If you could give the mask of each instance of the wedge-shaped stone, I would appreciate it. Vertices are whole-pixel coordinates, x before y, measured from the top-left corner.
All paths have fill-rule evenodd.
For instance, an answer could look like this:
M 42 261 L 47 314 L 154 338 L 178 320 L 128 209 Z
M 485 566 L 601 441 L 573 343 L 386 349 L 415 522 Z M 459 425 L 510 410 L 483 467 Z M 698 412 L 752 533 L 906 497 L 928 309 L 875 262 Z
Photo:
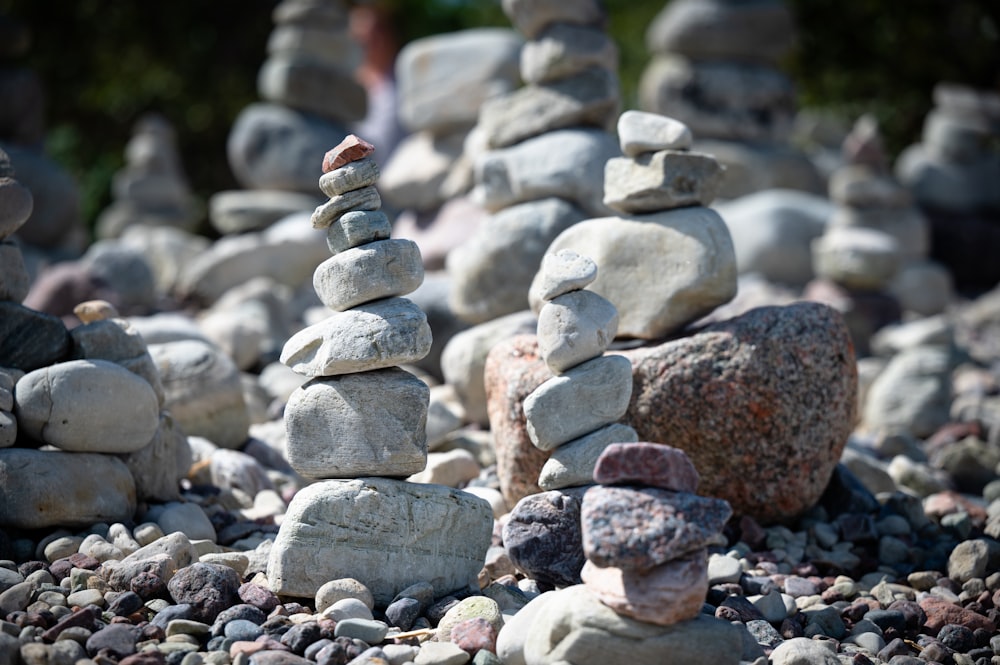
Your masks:
M 311 217 L 311 223 L 314 228 L 328 228 L 331 224 L 335 223 L 340 216 L 351 210 L 378 210 L 381 206 L 381 199 L 378 191 L 373 184 L 362 188 L 349 191 L 343 194 L 334 196 L 327 202 L 316 208 Z
M 299 491 L 291 503 L 271 552 L 267 575 L 272 590 L 281 595 L 313 598 L 320 586 L 331 579 L 354 578 L 369 587 L 377 606 L 386 607 L 398 593 L 418 581 L 432 584 L 436 595 L 465 590 L 474 585 L 490 543 L 493 524 L 492 512 L 487 502 L 466 492 L 435 485 L 410 483 L 391 479 L 366 477 L 352 480 L 317 482 Z
M 627 444 L 637 442 L 638 436 L 634 429 L 626 425 L 615 423 L 602 428 L 567 443 L 556 449 L 545 463 L 539 475 L 538 484 L 544 490 L 550 490 L 592 484 L 594 471 L 597 461 L 604 450 L 612 444 Z
M 350 478 L 367 475 L 407 477 L 423 470 L 426 463 L 426 422 L 429 393 L 428 386 L 411 374 L 397 367 L 354 374 L 314 379 L 293 392 L 285 409 L 288 461 L 295 471 L 308 478 Z
M 621 114 L 618 121 L 617 129 L 622 152 L 628 157 L 636 157 L 644 153 L 666 150 L 684 151 L 692 148 L 693 136 L 689 128 L 683 123 L 672 118 L 654 113 L 632 110 L 628 110 Z
M 386 214 L 380 211 L 374 211 L 353 210 L 344 214 L 334 223 L 327 228 L 327 246 L 332 254 L 337 254 L 351 248 L 379 240 L 389 239 L 391 232 L 391 224 Z
M 605 192 L 604 203 L 610 207 L 625 213 L 644 213 L 696 205 L 708 206 L 714 199 L 722 183 L 724 169 L 713 156 L 705 154 L 666 150 L 642 155 L 635 158 L 618 158 L 609 160 L 605 167 Z
M 582 363 L 602 355 L 616 335 L 618 324 L 618 313 L 613 304 L 603 297 L 591 291 L 581 290 L 560 295 L 543 306 L 539 315 L 538 330 L 538 341 L 540 353 L 551 371 L 558 375 Z
M 630 361 L 620 356 L 603 356 L 589 361 L 545 382 L 525 399 L 523 407 L 527 420 L 528 434 L 533 444 L 541 450 L 551 450 L 567 442 L 620 419 L 626 412 L 631 395 L 632 381 Z
M 342 311 L 360 304 L 387 297 L 405 295 L 415 290 L 423 281 L 424 271 L 419 248 L 413 241 L 405 239 L 387 239 L 373 242 L 341 252 L 320 264 L 313 274 L 313 286 L 323 304 L 336 311 Z
M 540 301 L 548 301 L 567 293 L 585 288 L 596 278 L 598 269 L 594 261 L 571 250 L 565 249 L 556 253 L 546 254 L 543 258 L 542 265 L 532 285 L 534 291 L 530 297 Z
M 352 309 L 338 313 L 293 335 L 284 346 L 280 360 L 297 372 L 310 377 L 331 376 L 391 367 L 415 362 L 429 353 L 431 342 L 431 331 L 424 312 L 411 301 L 401 298 L 388 298 L 364 304 Z
M 333 197 L 376 184 L 380 173 L 379 167 L 371 156 L 360 160 L 352 161 L 321 176 L 319 182 L 320 190 L 329 197 Z
M 537 84 L 552 81 L 574 75 L 592 67 L 598 67 L 611 71 L 618 71 L 618 48 L 608 34 L 599 28 L 557 22 L 543 31 L 537 38 L 525 43 L 520 53 L 520 71 L 525 82 Z

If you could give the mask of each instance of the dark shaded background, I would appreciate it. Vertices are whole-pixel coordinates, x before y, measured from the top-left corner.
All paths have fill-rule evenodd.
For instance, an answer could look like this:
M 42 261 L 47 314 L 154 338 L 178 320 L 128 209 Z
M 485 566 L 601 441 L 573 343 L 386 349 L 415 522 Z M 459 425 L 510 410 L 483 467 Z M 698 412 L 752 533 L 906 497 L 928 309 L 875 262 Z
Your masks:
M 165 115 L 177 129 L 182 162 L 196 193 L 205 200 L 214 192 L 236 186 L 226 161 L 225 143 L 234 119 L 243 107 L 256 100 L 256 72 L 263 62 L 275 0 L 223 0 L 167 2 L 116 0 L 0 0 L 0 12 L 17 18 L 32 29 L 33 43 L 25 58 L 0 65 L 30 67 L 42 78 L 48 95 L 46 151 L 78 177 L 88 224 L 110 200 L 110 175 L 122 165 L 124 147 L 138 116 L 153 109 Z M 888 148 L 894 154 L 918 138 L 934 84 L 944 80 L 1000 90 L 1000 0 L 788 0 L 800 29 L 800 44 L 784 65 L 799 87 L 802 107 L 821 108 L 842 115 L 848 123 L 862 113 L 873 112 L 880 119 Z M 395 13 L 401 43 L 431 34 L 487 25 L 510 26 L 496 0 L 387 0 L 384 5 Z M 621 76 L 625 107 L 634 109 L 637 81 L 649 58 L 644 39 L 646 27 L 665 4 L 663 0 L 606 0 L 612 33 L 621 49 Z

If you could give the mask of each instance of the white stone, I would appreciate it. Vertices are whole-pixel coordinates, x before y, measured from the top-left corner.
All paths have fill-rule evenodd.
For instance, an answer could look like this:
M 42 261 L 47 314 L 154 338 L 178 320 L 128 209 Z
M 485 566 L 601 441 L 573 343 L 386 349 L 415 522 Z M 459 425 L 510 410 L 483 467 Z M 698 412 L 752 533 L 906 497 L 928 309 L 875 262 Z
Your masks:
M 329 581 L 320 586 L 315 595 L 315 608 L 318 613 L 322 613 L 328 608 L 340 601 L 348 598 L 355 599 L 361 602 L 370 610 L 374 607 L 374 599 L 369 589 L 361 582 L 352 578 L 342 578 Z
M 666 150 L 643 154 L 635 158 L 617 158 L 609 160 L 605 167 L 604 187 L 605 191 L 604 204 L 612 208 L 625 213 L 644 213 L 694 205 L 706 206 L 714 200 L 723 182 L 723 168 L 713 156 L 701 153 Z
M 602 26 L 606 19 L 606 15 L 601 3 L 596 0 L 577 0 L 570 2 L 563 0 L 503 0 L 502 4 L 504 12 L 518 30 L 532 40 L 543 30 L 553 24 L 561 23 Z
M 571 76 L 591 67 L 597 67 L 611 71 L 619 71 L 619 57 L 617 45 L 606 32 L 599 28 L 568 23 L 554 23 L 544 30 L 535 38 L 525 43 L 520 52 L 520 73 L 525 82 L 537 84 L 552 81 Z
M 190 540 L 208 540 L 215 543 L 217 537 L 216 532 L 207 514 L 198 504 L 192 503 L 170 502 L 161 507 L 152 514 L 147 514 L 147 519 L 153 519 L 161 528 L 165 534 L 181 532 Z
M 858 227 L 831 227 L 825 234 L 813 242 L 813 261 L 816 274 L 849 288 L 868 290 L 884 290 L 898 271 L 900 264 L 900 252 L 896 240 L 884 232 Z
M 392 154 L 379 181 L 380 191 L 385 199 L 398 209 L 413 209 L 419 211 L 429 211 L 441 206 L 447 197 L 443 191 L 445 184 L 457 162 L 462 158 L 466 136 L 464 132 L 452 132 L 442 136 L 427 130 L 411 133 L 402 139 Z
M 460 448 L 445 452 L 429 453 L 426 468 L 422 471 L 409 477 L 408 482 L 435 484 L 457 488 L 478 477 L 481 469 L 475 458 L 469 451 Z
M 603 354 L 615 337 L 618 325 L 618 314 L 613 304 L 601 296 L 591 291 L 582 290 L 568 293 L 555 297 L 544 305 L 539 313 L 538 330 L 539 352 L 552 373 L 559 375 L 580 364 Z
M 628 157 L 634 158 L 646 153 L 668 150 L 679 151 L 689 150 L 693 143 L 693 136 L 690 130 L 684 123 L 659 114 L 642 111 L 628 110 L 621 114 L 618 121 L 617 128 L 621 150 Z
M 377 162 L 371 157 L 366 157 L 346 164 L 322 175 L 319 180 L 319 186 L 323 193 L 332 198 L 356 190 L 375 185 L 380 173 Z
M 327 247 L 333 255 L 352 248 L 378 240 L 389 239 L 391 232 L 391 224 L 386 214 L 380 211 L 374 211 L 353 210 L 344 214 L 333 224 L 327 229 Z
M 463 665 L 471 659 L 471 655 L 457 645 L 450 642 L 428 642 L 423 643 L 413 662 L 417 665 Z
M 540 270 L 532 285 L 535 290 L 532 295 L 535 300 L 547 301 L 569 292 L 585 288 L 596 278 L 598 270 L 596 263 L 588 257 L 582 256 L 571 250 L 562 250 L 556 253 L 546 254 L 543 258 Z
M 373 211 L 381 209 L 381 198 L 378 191 L 373 184 L 359 189 L 347 191 L 343 194 L 331 197 L 329 201 L 317 207 L 311 217 L 312 227 L 318 229 L 325 229 L 336 222 L 339 217 L 348 211 L 355 210 Z
M 416 289 L 423 280 L 424 272 L 419 249 L 413 241 L 402 239 L 388 239 L 373 242 L 346 250 L 326 260 L 316 268 L 313 278 L 313 286 L 323 304 L 336 311 L 342 311 L 360 304 L 382 298 L 405 295 Z
M 593 484 L 593 471 L 598 458 L 607 446 L 613 443 L 638 442 L 638 436 L 634 429 L 626 425 L 614 423 L 566 443 L 555 449 L 540 471 L 538 485 L 545 491 L 570 487 Z
M 771 652 L 770 660 L 773 665 L 839 665 L 840 661 L 836 654 L 837 645 L 825 640 L 815 640 L 803 637 L 788 639 L 781 643 Z

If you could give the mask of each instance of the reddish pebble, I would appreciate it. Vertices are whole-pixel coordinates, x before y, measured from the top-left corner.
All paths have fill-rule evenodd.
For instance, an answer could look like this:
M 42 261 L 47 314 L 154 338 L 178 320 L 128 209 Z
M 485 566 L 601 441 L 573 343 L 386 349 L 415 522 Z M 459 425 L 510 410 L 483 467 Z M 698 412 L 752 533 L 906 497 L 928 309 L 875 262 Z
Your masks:
M 241 585 L 238 590 L 238 597 L 245 603 L 256 607 L 267 613 L 272 611 L 280 605 L 280 600 L 272 591 L 258 584 L 248 582 Z
M 699 482 L 699 475 L 693 464 L 684 451 L 664 444 L 644 442 L 612 443 L 602 453 L 596 463 L 593 476 L 596 483 L 605 485 L 624 484 L 632 485 L 639 484 L 673 491 L 695 493 Z
M 495 653 L 496 649 L 497 632 L 490 622 L 480 616 L 459 622 L 452 627 L 450 641 L 467 653 L 474 657 L 480 650 L 484 650 Z
M 942 599 L 931 596 L 924 599 L 919 604 L 926 614 L 925 628 L 932 635 L 936 634 L 944 625 L 953 624 L 964 626 L 972 630 L 982 628 L 993 631 L 995 628 L 989 618 L 980 614 L 968 610 Z
M 322 167 L 323 173 L 328 173 L 348 163 L 362 159 L 372 154 L 376 150 L 374 146 L 353 134 L 350 134 L 339 144 L 325 154 Z

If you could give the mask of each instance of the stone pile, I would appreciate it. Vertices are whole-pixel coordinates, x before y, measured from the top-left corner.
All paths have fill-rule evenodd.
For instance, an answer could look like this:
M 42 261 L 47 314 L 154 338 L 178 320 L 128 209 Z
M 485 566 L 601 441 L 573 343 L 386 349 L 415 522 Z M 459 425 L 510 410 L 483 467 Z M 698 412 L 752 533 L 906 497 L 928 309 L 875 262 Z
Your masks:
M 349 4 L 343 0 L 282 0 L 273 10 L 274 29 L 267 44 L 268 57 L 259 71 L 257 83 L 258 94 L 264 101 L 250 105 L 240 113 L 229 136 L 227 148 L 229 163 L 237 182 L 248 191 L 224 191 L 213 196 L 209 203 L 210 222 L 223 234 L 260 230 L 292 212 L 312 209 L 320 202 L 315 195 L 315 178 L 311 165 L 321 162 L 324 154 L 321 146 L 334 145 L 346 134 L 346 125 L 363 119 L 367 108 L 366 90 L 354 77 L 354 72 L 363 55 L 361 47 L 349 34 Z
M 125 149 L 125 166 L 114 175 L 112 183 L 113 203 L 99 215 L 96 225 L 96 234 L 102 238 L 120 237 L 127 227 L 134 225 L 153 227 L 165 226 L 194 232 L 203 213 L 193 195 L 182 168 L 174 130 L 167 119 L 157 114 L 149 114 L 139 120 Z
M 426 424 L 429 393 L 426 383 L 397 366 L 425 356 L 432 340 L 424 313 L 404 296 L 419 287 L 424 274 L 419 251 L 411 240 L 390 238 L 390 225 L 375 185 L 380 171 L 370 155 L 375 147 L 352 135 L 325 155 L 320 188 L 330 199 L 312 214 L 312 226 L 327 230 L 327 246 L 333 256 L 317 268 L 312 282 L 319 298 L 334 314 L 290 337 L 283 350 L 280 361 L 310 379 L 291 395 L 285 409 L 288 461 L 298 474 L 318 481 L 299 492 L 292 500 L 271 554 L 267 577 L 275 593 L 312 598 L 321 585 L 333 579 L 354 578 L 366 583 L 378 604 L 386 606 L 398 592 L 417 582 L 430 582 L 440 595 L 474 585 L 491 535 L 492 511 L 488 503 L 469 494 L 440 486 L 408 483 L 400 479 L 422 471 L 427 461 Z
M 794 85 L 777 66 L 797 39 L 792 15 L 782 0 L 770 0 L 749 3 L 738 0 L 681 0 L 668 3 L 650 25 L 645 40 L 654 57 L 642 75 L 639 93 L 641 109 L 674 117 L 690 126 L 699 140 L 699 149 L 716 156 L 728 169 L 719 195 L 725 198 L 733 198 L 761 190 L 778 187 L 820 192 L 823 184 L 810 160 L 789 145 L 796 105 Z
M 1000 267 L 993 259 L 1000 244 L 1000 192 L 996 186 L 1000 176 L 1000 150 L 996 148 L 1000 130 L 1000 95 L 994 90 L 978 90 L 954 84 L 942 83 L 934 87 L 934 107 L 925 119 L 921 141 L 904 149 L 895 164 L 895 172 L 900 182 L 911 190 L 916 203 L 931 221 L 932 257 L 947 266 L 960 290 L 983 290 L 991 288 L 1000 280 Z
M 516 28 L 528 39 L 521 52 L 520 71 L 527 85 L 509 94 L 494 97 L 484 102 L 474 134 L 490 149 L 476 159 L 473 199 L 494 215 L 482 223 L 474 236 L 450 252 L 445 263 L 452 282 L 449 303 L 458 316 L 474 325 L 527 309 L 527 290 L 553 237 L 585 217 L 609 213 L 602 200 L 600 184 L 605 161 L 616 154 L 616 143 L 609 131 L 619 111 L 617 49 L 604 30 L 606 15 L 598 0 L 574 0 L 560 3 L 505 0 L 502 7 Z

